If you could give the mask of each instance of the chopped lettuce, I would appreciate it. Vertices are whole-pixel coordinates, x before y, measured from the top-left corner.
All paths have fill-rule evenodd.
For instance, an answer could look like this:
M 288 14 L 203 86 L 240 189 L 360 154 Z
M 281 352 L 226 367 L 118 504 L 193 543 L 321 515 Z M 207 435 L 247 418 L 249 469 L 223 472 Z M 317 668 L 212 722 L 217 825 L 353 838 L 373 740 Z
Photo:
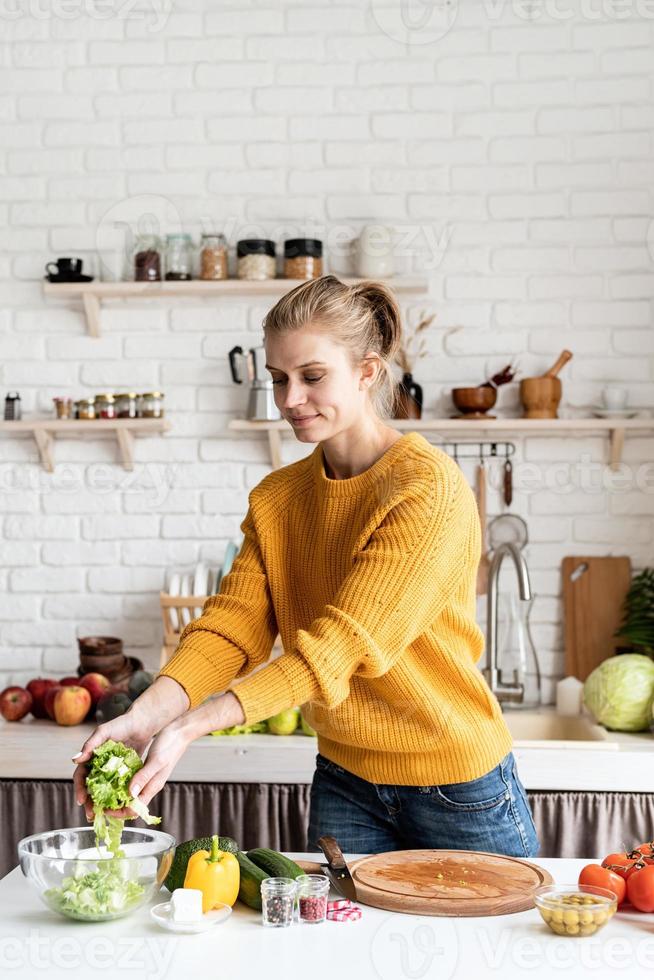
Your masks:
M 105 842 L 112 853 L 118 855 L 121 836 L 124 820 L 105 815 L 105 809 L 116 810 L 128 807 L 149 825 L 159 823 L 161 818 L 150 815 L 147 806 L 137 799 L 132 797 L 128 788 L 133 775 L 144 765 L 136 750 L 110 739 L 94 750 L 86 781 L 86 787 L 93 804 L 95 817 L 94 826 L 97 840 Z
M 64 878 L 61 887 L 48 890 L 45 894 L 54 908 L 74 918 L 92 920 L 126 912 L 131 905 L 138 904 L 145 889 L 137 880 L 126 880 L 122 875 L 119 861 L 115 857 L 102 863 L 96 871 L 89 872 L 79 877 L 73 876 Z

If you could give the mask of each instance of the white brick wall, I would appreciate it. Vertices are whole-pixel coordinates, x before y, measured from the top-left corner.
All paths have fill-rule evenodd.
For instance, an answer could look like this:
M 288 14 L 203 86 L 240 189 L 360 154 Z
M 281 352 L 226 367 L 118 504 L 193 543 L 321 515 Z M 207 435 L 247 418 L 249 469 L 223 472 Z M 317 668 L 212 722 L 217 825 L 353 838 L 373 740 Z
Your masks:
M 170 8 L 135 4 L 94 16 L 88 3 L 49 13 L 25 3 L 3 21 L 0 55 L 0 215 L 5 232 L 0 249 L 0 378 L 3 392 L 19 387 L 26 411 L 48 412 L 54 395 L 76 395 L 114 387 L 163 388 L 173 429 L 165 439 L 139 440 L 135 473 L 122 471 L 112 439 L 58 441 L 56 473 L 43 473 L 30 439 L 1 440 L 0 685 L 75 668 L 75 632 L 96 630 L 124 636 L 130 652 L 156 664 L 159 637 L 158 593 L 166 566 L 220 561 L 228 538 L 238 532 L 250 489 L 268 472 L 267 442 L 226 432 L 228 420 L 245 409 L 245 393 L 230 382 L 226 353 L 236 342 L 258 343 L 265 302 L 107 303 L 101 341 L 88 338 L 79 306 L 42 299 L 43 264 L 58 254 L 79 254 L 92 263 L 101 228 L 117 214 L 137 220 L 146 194 L 192 235 L 216 226 L 229 236 L 311 234 L 333 243 L 331 269 L 348 271 L 345 243 L 369 220 L 388 220 L 411 245 L 399 260 L 401 270 L 428 268 L 432 297 L 404 303 L 411 323 L 425 306 L 439 314 L 429 337 L 430 354 L 415 371 L 425 390 L 426 414 L 448 414 L 451 385 L 476 382 L 504 360 L 518 356 L 523 374 L 544 369 L 565 345 L 576 353 L 564 376 L 567 404 L 588 407 L 611 379 L 628 384 L 634 406 L 654 405 L 654 201 L 652 184 L 654 3 L 643 0 L 560 0 L 555 4 L 461 0 L 432 5 L 432 17 L 419 28 L 403 22 L 395 0 L 277 0 L 262 7 L 250 0 L 205 1 Z M 608 473 L 602 439 L 517 440 L 515 508 L 530 520 L 529 560 L 535 592 L 534 627 L 549 685 L 563 668 L 559 565 L 565 553 L 629 554 L 637 568 L 652 563 L 654 549 L 652 440 L 628 440 L 621 473 Z M 500 510 L 500 471 L 491 467 L 491 511 Z M 516 389 L 501 392 L 500 409 L 517 410 Z M 285 443 L 286 460 L 300 458 L 302 446 Z

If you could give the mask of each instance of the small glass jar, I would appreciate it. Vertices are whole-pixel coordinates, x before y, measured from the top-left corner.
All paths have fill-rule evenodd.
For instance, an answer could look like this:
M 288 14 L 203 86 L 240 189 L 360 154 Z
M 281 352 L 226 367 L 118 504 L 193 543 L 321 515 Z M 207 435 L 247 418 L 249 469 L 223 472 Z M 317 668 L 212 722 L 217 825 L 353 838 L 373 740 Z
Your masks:
M 55 409 L 55 414 L 57 419 L 69 419 L 74 417 L 73 412 L 74 408 L 72 398 L 54 397 L 53 401 Z
M 139 234 L 136 239 L 133 257 L 134 277 L 135 281 L 142 281 L 149 282 L 161 280 L 161 242 L 158 236 L 151 234 Z
M 237 242 L 237 268 L 238 278 L 248 280 L 261 280 L 272 279 L 276 277 L 275 243 L 271 240 L 261 239 L 245 239 Z
M 116 413 L 114 395 L 109 393 L 95 395 L 95 417 L 101 419 L 116 419 Z
M 165 261 L 165 281 L 184 281 L 192 279 L 192 245 L 191 236 L 187 234 L 168 234 L 166 238 Z
M 205 280 L 222 280 L 228 278 L 228 251 L 225 237 L 221 234 L 206 233 L 201 236 L 200 267 L 200 279 Z
M 95 407 L 95 398 L 89 398 L 87 399 L 81 399 L 76 403 L 77 407 L 77 414 L 76 416 L 78 419 L 91 420 L 96 418 Z
M 263 879 L 260 886 L 262 902 L 262 918 L 264 926 L 275 927 L 289 927 L 292 923 L 296 892 L 296 882 L 292 879 L 283 877 Z
M 150 392 L 141 394 L 138 399 L 138 417 L 145 418 L 162 418 L 164 414 L 163 402 L 164 394 L 160 392 Z
M 116 418 L 137 418 L 137 393 L 121 393 L 115 395 Z
M 298 921 L 304 924 L 314 924 L 326 921 L 327 906 L 330 883 L 326 876 L 319 874 L 300 875 L 296 880 Z
M 309 279 L 321 277 L 323 273 L 322 262 L 322 241 L 315 239 L 303 239 L 286 240 L 284 244 L 284 277 L 294 279 Z

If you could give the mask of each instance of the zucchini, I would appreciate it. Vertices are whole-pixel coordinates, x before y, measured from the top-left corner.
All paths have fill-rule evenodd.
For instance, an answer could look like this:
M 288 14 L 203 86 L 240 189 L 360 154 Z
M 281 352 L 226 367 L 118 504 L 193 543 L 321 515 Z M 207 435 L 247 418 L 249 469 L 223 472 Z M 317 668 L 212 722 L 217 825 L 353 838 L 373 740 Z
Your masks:
M 293 861 L 280 853 L 268 848 L 258 848 L 247 851 L 247 855 L 248 859 L 266 872 L 268 876 L 275 877 L 284 877 L 295 879 L 306 872 Z
M 260 887 L 262 881 L 271 876 L 251 861 L 245 853 L 238 851 L 236 856 L 240 869 L 240 884 L 238 898 L 246 905 L 254 910 L 261 911 L 262 903 Z
M 186 841 L 178 845 L 169 871 L 164 881 L 164 885 L 171 893 L 178 888 L 183 888 L 188 862 L 191 856 L 199 850 L 211 851 L 212 837 L 203 837 Z M 231 837 L 218 837 L 219 850 L 234 854 L 238 853 L 238 845 Z

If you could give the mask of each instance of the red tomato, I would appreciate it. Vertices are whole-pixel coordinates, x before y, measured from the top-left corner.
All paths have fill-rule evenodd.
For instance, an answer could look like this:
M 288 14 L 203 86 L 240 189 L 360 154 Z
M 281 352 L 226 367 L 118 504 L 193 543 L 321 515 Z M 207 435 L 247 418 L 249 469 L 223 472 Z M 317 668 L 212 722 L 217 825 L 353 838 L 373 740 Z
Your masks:
M 609 855 L 602 861 L 602 868 L 608 868 L 626 881 L 639 862 L 639 858 L 629 856 L 635 853 L 616 852 Z
M 636 848 L 634 853 L 639 852 L 646 864 L 654 863 L 654 842 L 647 842 L 640 845 Z
M 597 864 L 589 864 L 583 868 L 579 876 L 578 884 L 581 886 L 586 885 L 594 886 L 606 889 L 614 893 L 619 904 L 624 900 L 627 887 L 624 878 L 610 869 Z
M 629 900 L 634 907 L 643 912 L 654 912 L 654 865 L 648 865 L 629 877 L 627 884 L 627 892 Z

